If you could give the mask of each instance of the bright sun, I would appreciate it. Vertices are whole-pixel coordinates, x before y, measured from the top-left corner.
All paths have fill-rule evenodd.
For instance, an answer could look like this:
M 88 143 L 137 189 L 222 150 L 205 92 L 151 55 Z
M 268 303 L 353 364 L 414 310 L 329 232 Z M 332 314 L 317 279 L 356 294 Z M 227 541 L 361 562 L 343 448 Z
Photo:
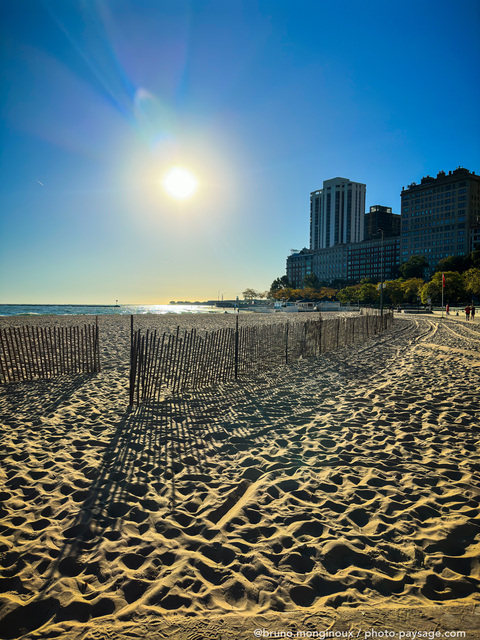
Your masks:
M 198 186 L 198 182 L 195 176 L 189 171 L 181 167 L 173 167 L 164 176 L 162 180 L 163 187 L 168 194 L 175 199 L 182 200 L 190 198 L 196 191 Z

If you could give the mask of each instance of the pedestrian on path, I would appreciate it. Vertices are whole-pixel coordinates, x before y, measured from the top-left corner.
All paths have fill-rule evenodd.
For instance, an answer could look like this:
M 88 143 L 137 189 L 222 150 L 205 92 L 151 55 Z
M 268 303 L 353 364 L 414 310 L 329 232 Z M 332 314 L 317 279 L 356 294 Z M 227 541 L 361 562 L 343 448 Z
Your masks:
M 465 308 L 466 318 L 467 321 L 469 321 L 470 313 L 471 310 L 469 305 L 468 304 Z
M 471 312 L 470 310 L 472 321 L 473 322 L 474 322 L 475 316 L 475 308 L 473 302 L 471 306 Z
M 449 315 L 449 312 L 450 308 L 448 302 L 446 305 L 446 315 Z

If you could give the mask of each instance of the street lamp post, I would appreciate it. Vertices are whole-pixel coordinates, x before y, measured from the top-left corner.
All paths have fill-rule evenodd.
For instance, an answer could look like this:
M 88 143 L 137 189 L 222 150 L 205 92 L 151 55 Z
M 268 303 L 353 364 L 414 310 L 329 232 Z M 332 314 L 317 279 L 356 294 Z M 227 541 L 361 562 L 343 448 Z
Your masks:
M 383 318 L 383 302 L 384 268 L 384 233 L 383 229 L 377 229 L 381 234 L 381 272 L 380 295 L 380 305 L 381 315 Z

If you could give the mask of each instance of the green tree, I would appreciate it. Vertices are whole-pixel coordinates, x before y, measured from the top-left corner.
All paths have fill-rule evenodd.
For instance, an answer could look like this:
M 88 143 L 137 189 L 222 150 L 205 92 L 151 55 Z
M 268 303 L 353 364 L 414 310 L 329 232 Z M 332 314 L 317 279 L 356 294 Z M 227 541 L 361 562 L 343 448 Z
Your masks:
M 463 274 L 464 284 L 466 292 L 471 296 L 480 297 L 480 268 L 471 268 Z
M 273 282 L 270 288 L 270 291 L 273 292 L 286 288 L 288 288 L 292 286 L 288 279 L 286 275 L 279 278 L 276 278 Z
M 404 279 L 419 278 L 424 278 L 424 274 L 427 267 L 428 269 L 428 262 L 424 256 L 411 256 L 408 261 L 399 266 L 399 270 L 400 274 Z
M 401 286 L 403 294 L 403 302 L 410 303 L 417 303 L 418 299 L 421 295 L 421 291 L 425 283 L 421 278 L 412 278 L 405 281 L 401 282 Z
M 245 300 L 252 300 L 259 297 L 259 293 L 251 288 L 247 288 L 242 294 Z
M 337 297 L 339 301 L 343 304 L 351 303 L 355 303 L 355 304 L 359 302 L 360 289 L 361 285 L 357 285 L 349 286 L 337 291 Z
M 449 271 L 462 273 L 466 268 L 466 263 L 468 259 L 464 256 L 448 256 L 438 262 L 434 272 L 449 272 Z
M 451 304 L 464 300 L 466 296 L 465 284 L 463 276 L 457 272 L 444 272 L 445 280 L 444 294 L 443 296 L 444 304 L 448 303 Z M 424 285 L 421 290 L 421 299 L 423 304 L 427 304 L 429 298 L 435 303 L 440 304 L 442 297 L 442 272 L 433 274 L 431 281 Z
M 303 284 L 305 288 L 307 288 L 320 289 L 321 285 L 319 280 L 317 276 L 315 274 L 311 273 L 312 274 L 308 274 L 304 277 Z
M 367 304 L 373 304 L 380 300 L 380 291 L 375 284 L 366 282 L 360 285 L 359 294 L 359 299 L 360 303 Z
M 404 301 L 404 293 L 402 287 L 402 282 L 399 280 L 392 280 L 385 283 L 384 295 L 386 304 L 390 303 L 394 305 L 398 305 Z

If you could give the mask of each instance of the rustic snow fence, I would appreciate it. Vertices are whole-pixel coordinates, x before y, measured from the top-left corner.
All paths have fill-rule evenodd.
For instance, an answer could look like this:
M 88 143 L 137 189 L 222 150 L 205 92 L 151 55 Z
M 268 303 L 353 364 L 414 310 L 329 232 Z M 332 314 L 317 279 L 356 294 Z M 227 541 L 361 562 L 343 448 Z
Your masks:
M 167 390 L 175 394 L 187 390 L 193 390 L 259 373 L 280 365 L 286 365 L 302 358 L 316 357 L 321 354 L 358 341 L 364 341 L 371 336 L 387 330 L 393 322 L 393 313 L 387 312 L 382 315 L 371 313 L 365 315 L 341 317 L 324 320 L 319 315 L 318 319 L 242 327 L 237 316 L 235 327 L 223 328 L 200 334 L 194 329 L 181 332 L 179 326 L 174 333 L 134 330 L 131 316 L 130 406 L 158 400 Z

